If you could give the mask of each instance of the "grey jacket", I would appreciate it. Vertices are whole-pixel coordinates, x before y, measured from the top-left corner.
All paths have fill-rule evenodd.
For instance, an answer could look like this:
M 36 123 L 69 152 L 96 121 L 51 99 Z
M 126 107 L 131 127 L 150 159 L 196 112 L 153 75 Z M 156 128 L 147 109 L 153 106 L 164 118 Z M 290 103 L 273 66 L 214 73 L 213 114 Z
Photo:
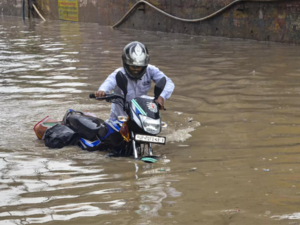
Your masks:
M 117 69 L 112 73 L 106 79 L 99 88 L 99 91 L 104 91 L 109 94 L 112 90 L 116 94 L 124 95 L 123 93 L 116 83 L 116 75 L 118 71 L 120 71 L 127 76 L 128 84 L 128 89 L 127 87 L 128 92 L 126 100 L 129 101 L 135 98 L 143 95 L 147 95 L 148 90 L 151 88 L 151 79 L 156 83 L 163 77 L 165 76 L 167 80 L 166 85 L 163 92 L 161 93 L 161 97 L 165 100 L 170 98 L 175 86 L 171 79 L 169 78 L 155 66 L 149 64 L 146 71 L 145 75 L 141 79 L 136 81 L 129 78 L 126 73 L 123 67 Z M 120 105 L 112 103 L 110 119 L 115 119 L 119 116 L 124 115 L 128 115 L 124 111 Z

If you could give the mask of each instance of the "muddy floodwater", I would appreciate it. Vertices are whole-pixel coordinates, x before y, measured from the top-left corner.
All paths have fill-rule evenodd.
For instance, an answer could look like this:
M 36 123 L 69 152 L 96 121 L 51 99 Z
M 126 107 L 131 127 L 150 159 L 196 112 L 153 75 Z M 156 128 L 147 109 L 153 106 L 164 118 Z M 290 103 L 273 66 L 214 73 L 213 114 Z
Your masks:
M 200 37 L 130 30 L 116 30 L 98 25 L 57 21 L 24 21 L 17 17 L 0 17 L 0 225 L 19 224 L 73 224 L 202 224 L 207 225 L 300 224 L 300 46 L 212 37 Z M 60 121 L 67 109 L 91 112 L 104 119 L 108 118 L 111 104 L 88 99 L 89 93 L 95 91 L 108 75 L 121 65 L 121 53 L 124 46 L 135 39 L 148 45 L 151 57 L 151 64 L 156 65 L 172 79 L 176 87 L 171 99 L 167 100 L 165 106 L 167 110 L 162 112 L 162 118 L 169 126 L 160 134 L 167 137 L 167 145 L 154 147 L 154 153 L 164 159 L 154 164 L 148 164 L 128 158 L 105 158 L 105 152 L 86 152 L 75 146 L 55 150 L 45 147 L 43 141 L 37 139 L 33 130 L 34 125 L 46 116 Z

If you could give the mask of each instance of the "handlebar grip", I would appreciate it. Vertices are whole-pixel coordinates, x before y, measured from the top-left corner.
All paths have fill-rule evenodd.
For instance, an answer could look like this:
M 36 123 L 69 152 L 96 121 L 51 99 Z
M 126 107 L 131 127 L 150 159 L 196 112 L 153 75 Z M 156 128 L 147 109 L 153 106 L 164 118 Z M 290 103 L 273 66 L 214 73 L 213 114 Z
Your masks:
M 96 97 L 94 93 L 92 93 L 88 96 L 91 98 L 96 98 Z

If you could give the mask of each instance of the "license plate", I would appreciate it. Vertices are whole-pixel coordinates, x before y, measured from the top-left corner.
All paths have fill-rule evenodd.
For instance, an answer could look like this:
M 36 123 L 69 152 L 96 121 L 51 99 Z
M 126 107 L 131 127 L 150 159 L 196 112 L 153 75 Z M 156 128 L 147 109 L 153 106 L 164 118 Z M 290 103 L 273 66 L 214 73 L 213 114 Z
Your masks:
M 144 135 L 136 134 L 135 137 L 135 141 L 142 142 L 148 142 L 158 144 L 165 144 L 166 140 L 166 138 L 164 137 L 152 136 Z

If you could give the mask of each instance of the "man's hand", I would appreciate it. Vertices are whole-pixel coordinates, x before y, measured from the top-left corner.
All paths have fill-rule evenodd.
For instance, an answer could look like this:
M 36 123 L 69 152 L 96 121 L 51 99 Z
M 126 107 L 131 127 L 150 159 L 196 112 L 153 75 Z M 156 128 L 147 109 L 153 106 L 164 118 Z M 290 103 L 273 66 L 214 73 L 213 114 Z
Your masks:
M 164 100 L 160 95 L 156 100 L 156 101 L 159 105 L 159 108 L 162 109 L 164 108 Z
M 97 91 L 95 92 L 94 93 L 94 94 L 96 98 L 105 97 L 106 94 L 105 91 Z

